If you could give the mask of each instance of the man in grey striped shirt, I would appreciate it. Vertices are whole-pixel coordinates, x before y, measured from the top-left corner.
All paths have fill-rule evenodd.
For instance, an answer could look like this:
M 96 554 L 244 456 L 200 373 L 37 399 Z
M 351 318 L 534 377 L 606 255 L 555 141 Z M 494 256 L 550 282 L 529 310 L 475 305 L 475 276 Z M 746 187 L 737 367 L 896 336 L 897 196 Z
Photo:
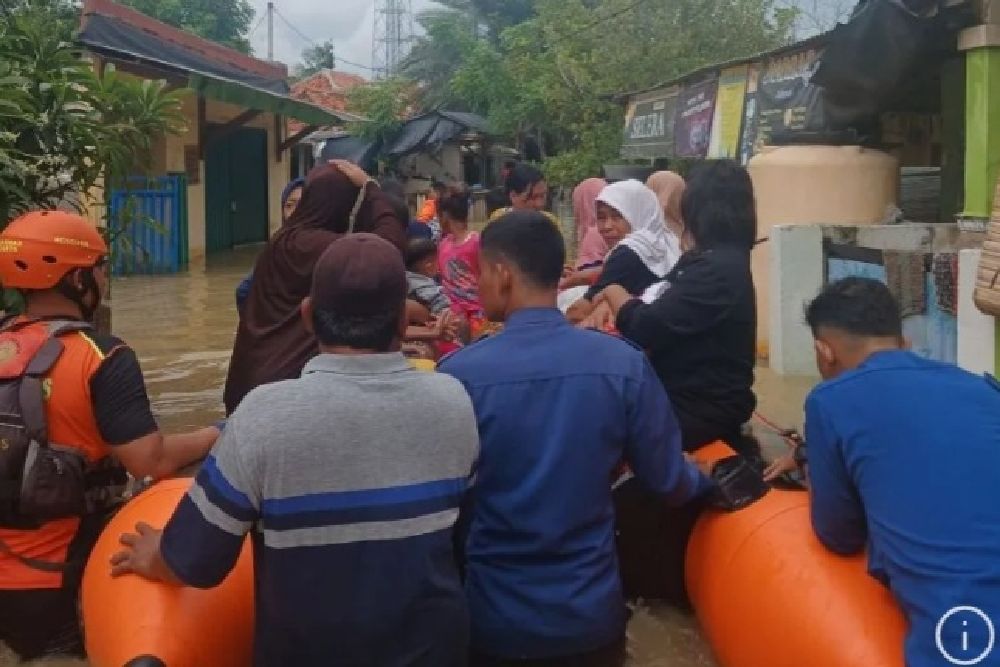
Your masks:
M 218 585 L 234 565 L 246 533 L 253 535 L 256 584 L 255 666 L 412 665 L 443 667 L 466 664 L 468 646 L 468 617 L 452 547 L 452 532 L 480 445 L 471 401 L 458 381 L 446 376 L 414 371 L 397 349 L 405 324 L 406 273 L 396 248 L 371 234 L 356 234 L 335 242 L 316 265 L 312 294 L 303 306 L 304 322 L 318 337 L 321 353 L 307 365 L 300 379 L 266 385 L 250 393 L 231 417 L 223 435 L 162 534 L 147 527 L 123 539 L 130 547 L 115 558 L 115 570 L 202 587 Z

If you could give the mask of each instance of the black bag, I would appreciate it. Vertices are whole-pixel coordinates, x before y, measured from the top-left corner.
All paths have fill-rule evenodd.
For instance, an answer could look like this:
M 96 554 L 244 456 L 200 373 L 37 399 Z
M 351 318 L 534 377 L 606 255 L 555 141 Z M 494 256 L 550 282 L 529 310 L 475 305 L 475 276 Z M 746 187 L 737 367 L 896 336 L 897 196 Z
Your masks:
M 33 529 L 50 520 L 87 514 L 86 461 L 82 451 L 49 443 L 44 405 L 45 395 L 44 379 L 62 354 L 63 345 L 58 336 L 65 333 L 90 328 L 85 322 L 47 321 L 42 329 L 33 322 L 19 322 L 0 330 L 0 528 Z

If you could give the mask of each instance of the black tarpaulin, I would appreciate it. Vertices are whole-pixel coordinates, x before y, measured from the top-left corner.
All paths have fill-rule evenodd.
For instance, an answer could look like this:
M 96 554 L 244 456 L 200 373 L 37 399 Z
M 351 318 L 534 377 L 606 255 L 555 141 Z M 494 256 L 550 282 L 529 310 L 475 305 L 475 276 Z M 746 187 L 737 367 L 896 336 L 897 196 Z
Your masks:
M 848 23 L 838 26 L 832 33 L 812 81 L 814 85 L 821 87 L 827 122 L 831 129 L 866 128 L 872 125 L 877 114 L 889 108 L 905 83 L 915 77 L 928 80 L 927 71 L 940 61 L 940 52 L 953 49 L 954 35 L 941 10 L 940 0 L 863 0 L 858 6 Z
M 475 114 L 459 112 L 434 111 L 408 121 L 402 126 L 396 136 L 388 143 L 383 155 L 397 157 L 430 150 L 470 132 L 490 134 L 487 120 Z
M 376 143 L 360 137 L 348 136 L 330 138 L 326 140 L 321 152 L 321 161 L 327 161 L 337 159 L 344 159 L 355 163 L 368 171 L 374 170 L 378 153 L 378 147 Z

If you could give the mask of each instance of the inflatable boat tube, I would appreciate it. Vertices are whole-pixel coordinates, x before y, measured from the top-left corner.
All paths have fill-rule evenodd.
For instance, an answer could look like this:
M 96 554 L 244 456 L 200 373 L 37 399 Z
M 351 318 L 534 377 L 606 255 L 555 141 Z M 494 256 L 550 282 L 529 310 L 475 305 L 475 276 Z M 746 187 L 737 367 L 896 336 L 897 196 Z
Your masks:
M 843 558 L 826 550 L 812 532 L 807 492 L 772 489 L 762 498 L 743 510 L 727 514 L 710 510 L 700 518 L 689 541 L 686 557 L 686 583 L 697 617 L 721 667 L 904 667 L 903 646 L 907 623 L 888 590 L 867 574 L 865 555 Z M 699 461 L 712 462 L 734 454 L 726 445 L 717 442 L 694 454 Z
M 247 543 L 232 573 L 216 589 L 204 590 L 152 582 L 134 575 L 111 578 L 110 558 L 121 549 L 119 538 L 123 533 L 132 532 L 139 521 L 162 529 L 191 483 L 191 479 L 175 479 L 157 483 L 126 504 L 103 531 L 87 564 L 82 584 L 82 614 L 87 654 L 91 665 L 98 667 L 243 667 L 252 664 L 254 584 L 250 549 Z

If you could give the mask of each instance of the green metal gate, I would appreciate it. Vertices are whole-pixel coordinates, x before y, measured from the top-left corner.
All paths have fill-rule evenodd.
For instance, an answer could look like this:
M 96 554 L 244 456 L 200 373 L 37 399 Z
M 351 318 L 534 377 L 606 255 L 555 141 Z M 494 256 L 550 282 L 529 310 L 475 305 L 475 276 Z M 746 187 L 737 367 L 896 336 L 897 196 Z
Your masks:
M 238 245 L 263 242 L 268 239 L 268 163 L 266 131 L 262 129 L 240 128 L 212 142 L 207 148 L 205 164 L 206 196 L 206 248 L 208 252 L 226 250 Z

